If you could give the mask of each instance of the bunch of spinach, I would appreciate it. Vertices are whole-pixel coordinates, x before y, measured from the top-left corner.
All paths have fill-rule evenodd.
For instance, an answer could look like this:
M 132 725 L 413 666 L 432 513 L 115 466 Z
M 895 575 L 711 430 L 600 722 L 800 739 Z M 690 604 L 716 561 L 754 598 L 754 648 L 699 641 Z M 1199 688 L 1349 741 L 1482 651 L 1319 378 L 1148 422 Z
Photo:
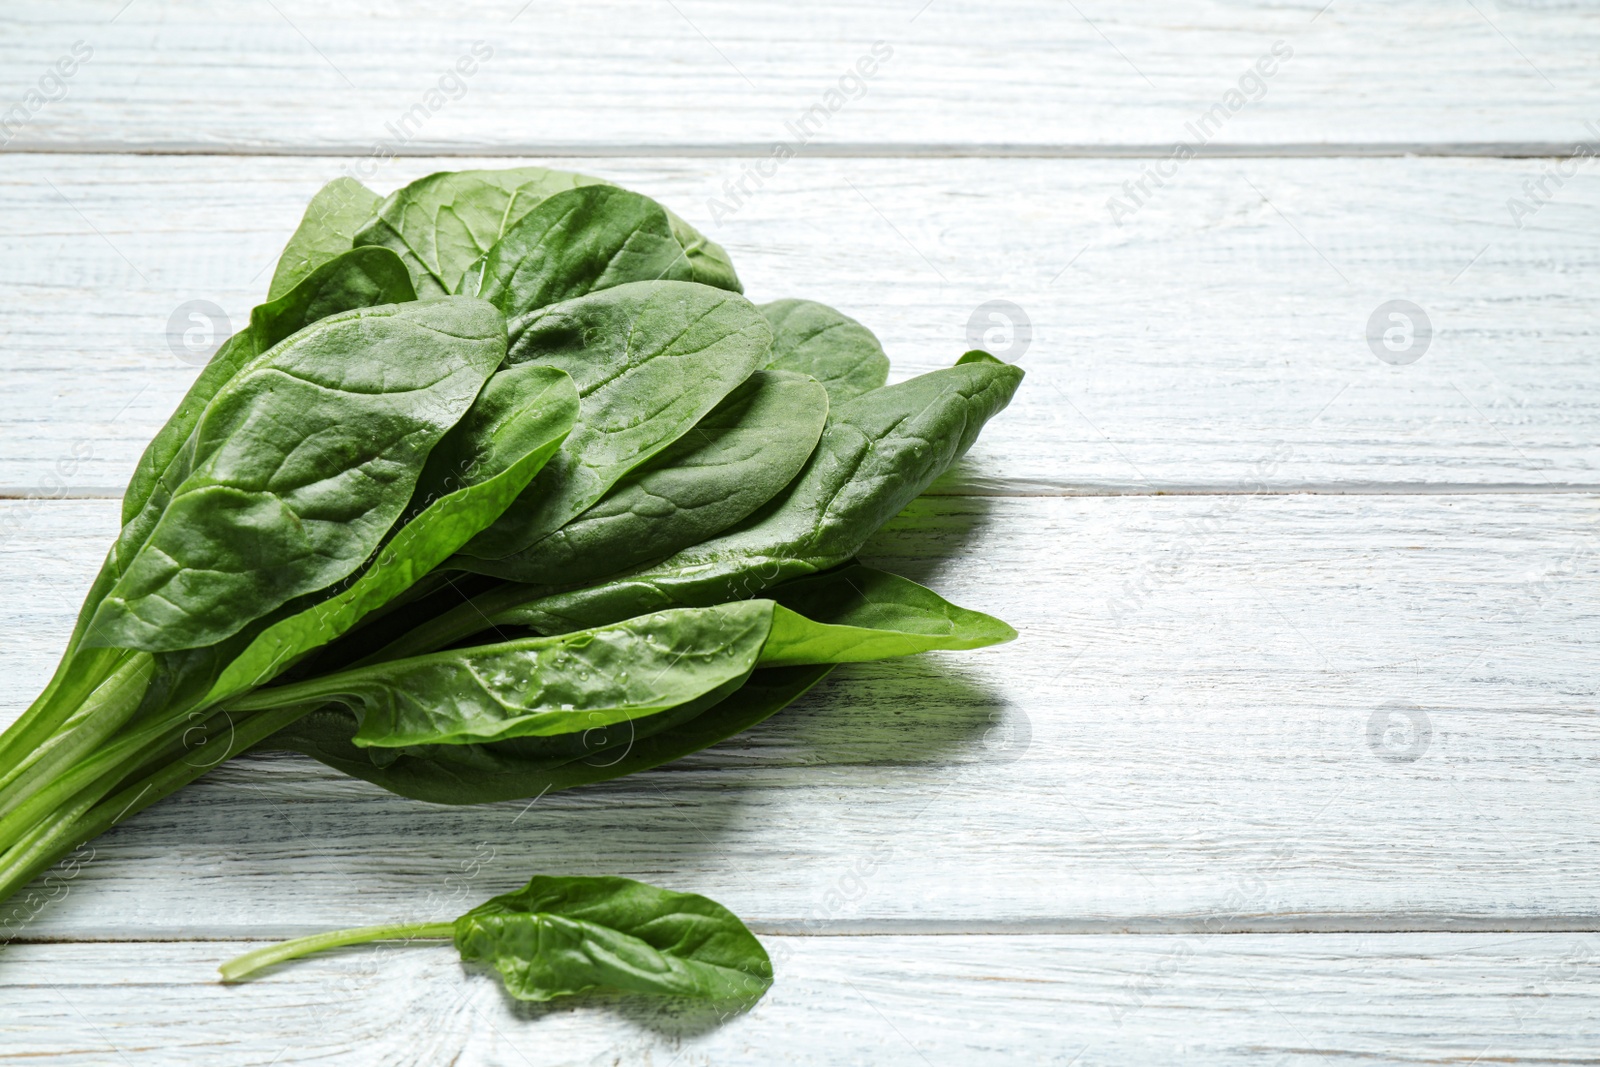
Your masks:
M 0 901 L 81 843 L 251 747 L 290 748 L 403 795 L 444 803 L 488 802 L 584 784 L 659 765 L 739 732 L 790 703 L 839 663 L 988 645 L 1015 636 L 1005 624 L 853 560 L 864 541 L 960 457 L 1020 384 L 1021 371 L 976 351 L 949 368 L 887 386 L 888 360 L 870 331 L 844 315 L 808 300 L 749 303 L 725 251 L 650 199 L 583 175 L 527 168 L 434 174 L 383 198 L 344 178 L 319 192 L 284 252 L 265 302 L 218 352 L 141 458 L 123 501 L 122 528 L 88 594 L 58 669 L 41 695 L 0 738 Z

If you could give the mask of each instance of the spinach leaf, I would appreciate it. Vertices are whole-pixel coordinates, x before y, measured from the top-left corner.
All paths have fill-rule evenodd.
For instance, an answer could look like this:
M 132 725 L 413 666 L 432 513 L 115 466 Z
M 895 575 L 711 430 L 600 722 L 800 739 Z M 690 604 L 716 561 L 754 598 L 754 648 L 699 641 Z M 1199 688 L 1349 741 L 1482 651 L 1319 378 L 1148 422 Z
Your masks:
M 786 372 L 757 371 L 690 430 L 645 465 L 622 479 L 603 499 L 553 533 L 496 565 L 497 574 L 514 573 L 519 581 L 557 587 L 583 584 L 695 545 L 741 521 L 780 492 L 799 473 L 814 450 L 827 418 L 827 395 L 815 380 Z
M 759 942 L 733 913 L 701 895 L 672 892 L 623 878 L 535 877 L 523 889 L 497 897 L 459 917 L 454 930 L 455 944 L 463 959 L 487 962 L 499 971 L 508 991 L 520 1000 L 541 1001 L 603 987 L 629 992 L 725 999 L 754 999 L 772 985 L 772 963 Z
M 409 302 L 417 298 L 403 263 L 388 249 L 366 248 L 348 251 L 314 268 L 290 291 L 252 309 L 249 325 L 229 339 L 205 366 L 176 411 L 144 451 L 123 500 L 123 523 L 131 522 L 145 506 L 173 460 L 177 457 L 211 399 L 240 369 L 262 353 L 307 326 L 335 314 L 368 307 Z
M 494 246 L 519 219 L 546 197 L 563 190 L 600 183 L 600 179 L 574 173 L 531 167 L 501 170 L 476 170 L 436 173 L 416 181 L 389 195 L 355 237 L 355 245 L 383 245 L 400 254 L 413 275 L 418 293 L 424 297 L 456 293 L 465 270 Z
M 345 589 L 265 627 L 225 670 L 205 699 L 207 705 L 268 681 L 296 657 L 334 640 L 367 614 L 411 586 L 501 513 L 554 453 L 576 421 L 579 397 L 568 375 L 555 369 L 525 364 L 494 374 L 466 414 L 430 453 L 416 487 L 407 518 L 376 555 L 370 566 Z
M 268 295 L 270 301 L 288 293 L 316 269 L 352 248 L 355 233 L 372 217 L 380 202 L 380 197 L 354 179 L 341 177 L 328 183 L 313 197 L 299 226 L 284 249 L 274 273 Z
M 830 401 L 836 405 L 885 385 L 890 363 L 875 335 L 859 322 L 821 303 L 787 298 L 759 306 L 772 328 L 774 340 L 768 368 L 805 373 L 817 379 L 827 389 Z
M 386 198 L 371 221 L 356 235 L 355 245 L 383 245 L 400 253 L 415 277 L 419 295 L 437 296 L 460 291 L 463 275 L 541 201 L 561 191 L 608 183 L 585 175 L 536 167 L 437 173 L 416 181 Z M 690 264 L 690 280 L 736 292 L 743 290 L 724 250 L 671 212 L 666 212 L 674 237 Z
M 749 600 L 705 609 L 679 609 L 560 637 L 520 640 L 387 662 L 318 680 L 259 691 L 233 707 L 245 711 L 337 699 L 358 707 L 359 730 L 343 726 L 337 717 L 288 732 L 308 740 L 312 754 L 361 763 L 360 747 L 396 749 L 426 783 L 435 767 L 453 768 L 450 779 L 486 782 L 507 777 L 519 788 L 531 774 L 549 786 L 564 765 L 583 780 L 628 758 L 637 743 L 676 730 L 723 702 L 756 668 L 813 666 L 905 656 L 935 649 L 972 649 L 1013 639 L 1016 632 L 993 617 L 957 607 L 913 582 L 856 565 L 780 587 L 772 600 Z M 390 771 L 395 757 L 375 756 L 366 761 L 381 767 L 380 785 L 408 770 Z M 630 660 L 651 676 L 642 684 L 628 677 Z M 457 744 L 474 751 L 455 755 L 441 749 Z
M 758 664 L 763 667 L 866 662 L 936 650 L 968 650 L 1013 640 L 1017 633 L 1005 623 L 985 614 L 956 606 L 915 582 L 857 564 L 783 584 L 770 592 L 778 606 Z
M 464 414 L 504 354 L 504 322 L 496 310 L 481 301 L 458 299 L 360 310 L 321 321 L 269 350 L 237 372 L 209 402 L 174 465 L 184 472 L 168 502 L 153 497 L 114 547 L 118 577 L 91 619 L 84 644 L 168 651 L 218 642 L 294 597 L 319 589 L 350 574 L 371 554 L 407 504 L 429 451 Z
M 455 566 L 498 576 L 516 576 L 518 560 L 501 560 L 527 548 L 592 506 L 619 480 L 682 436 L 760 366 L 770 342 L 770 330 L 753 305 L 733 293 L 692 283 L 665 281 L 621 285 L 548 307 L 529 324 L 507 358 L 513 364 L 531 362 L 564 369 L 576 382 L 581 399 L 580 422 L 561 450 L 501 518 L 467 545 Z
M 672 723 L 658 715 L 628 722 L 637 726 L 637 735 L 581 735 L 582 753 L 565 760 L 542 745 L 532 749 L 524 739 L 486 744 L 432 745 L 396 749 L 360 748 L 351 741 L 359 725 L 355 714 L 338 705 L 325 705 L 284 728 L 262 746 L 299 752 L 353 777 L 368 781 L 396 794 L 433 803 L 460 805 L 510 800 L 611 779 L 671 762 L 742 732 L 796 700 L 832 670 L 832 666 L 756 669 L 743 685 L 702 710 L 692 701 L 696 714 L 682 723 Z M 619 740 L 623 755 L 614 754 Z M 657 719 L 664 728 L 653 732 Z
M 666 210 L 675 236 L 684 249 L 692 269 L 692 280 L 698 283 L 737 293 L 743 293 L 743 286 L 725 249 L 705 236 L 673 212 Z
M 849 560 L 872 533 L 901 510 L 971 446 L 983 424 L 1008 403 L 1023 375 L 1019 369 L 1005 364 L 970 363 L 934 372 L 868 393 L 838 406 L 805 469 L 786 492 L 734 529 L 662 561 L 585 588 L 548 595 L 542 587 L 528 586 L 524 603 L 515 604 L 512 595 L 501 591 L 489 616 L 497 623 L 524 625 L 544 633 L 563 632 L 674 606 L 710 604 L 752 595 L 779 582 L 832 568 Z
M 466 271 L 460 286 L 461 293 L 490 301 L 507 316 L 513 345 L 536 313 L 551 304 L 632 281 L 693 280 L 693 272 L 683 246 L 677 240 L 665 210 L 648 198 L 612 186 L 596 185 L 555 193 L 530 211 Z
M 521 889 L 493 898 L 450 923 L 393 924 L 313 935 L 247 953 L 220 967 L 224 981 L 237 982 L 264 968 L 327 949 L 384 940 L 451 938 L 464 961 L 482 961 L 494 967 L 513 998 L 539 1002 L 605 987 L 627 992 L 727 1000 L 760 998 L 773 982 L 772 962 L 758 940 L 733 913 L 703 896 L 669 891 L 621 877 L 537 876 Z
M 251 711 L 339 700 L 359 709 L 360 727 L 353 739 L 356 745 L 392 748 L 424 744 L 457 744 L 579 732 L 667 710 L 748 675 L 755 665 L 771 623 L 771 602 L 751 601 L 710 608 L 665 612 L 559 637 L 522 639 L 375 664 L 302 682 L 260 690 L 232 705 L 236 710 Z

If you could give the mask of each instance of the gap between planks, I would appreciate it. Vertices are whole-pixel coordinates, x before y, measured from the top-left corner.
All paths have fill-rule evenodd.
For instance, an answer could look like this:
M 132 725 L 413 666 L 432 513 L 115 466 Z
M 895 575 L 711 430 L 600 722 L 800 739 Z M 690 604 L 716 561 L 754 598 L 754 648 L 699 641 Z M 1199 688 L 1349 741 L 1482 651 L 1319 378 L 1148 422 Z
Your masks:
M 954 937 L 1252 936 L 1467 934 L 1523 934 L 1600 933 L 1600 915 L 1516 917 L 1481 915 L 1374 916 L 1353 914 L 1348 916 L 1266 917 L 1258 920 L 1212 917 L 1177 920 L 1154 917 L 1146 919 L 1028 919 L 994 922 L 903 920 L 796 922 L 748 920 L 747 925 L 756 935 L 787 938 Z M 137 934 L 91 929 L 71 935 L 15 936 L 0 945 L 222 943 L 284 939 L 325 932 L 327 925 L 265 923 L 255 930 L 228 935 L 200 932 L 192 928 L 144 929 Z
M 1238 144 L 1208 144 L 1194 151 L 1201 159 L 1248 159 L 1395 158 L 1416 157 L 1525 159 L 1570 157 L 1577 144 L 1567 141 L 1526 142 L 1354 142 Z M 840 143 L 806 145 L 800 155 L 818 158 L 920 159 L 929 158 L 1107 159 L 1164 159 L 1173 156 L 1174 143 L 1129 144 L 915 143 Z M 600 144 L 532 142 L 493 146 L 419 141 L 393 148 L 394 157 L 507 158 L 542 157 L 595 158 L 741 158 L 767 155 L 773 148 L 771 142 Z M 370 146 L 352 144 L 229 146 L 189 142 L 114 143 L 88 141 L 36 144 L 0 149 L 0 155 L 214 156 L 219 157 L 361 157 L 371 154 Z
M 1011 498 L 1146 497 L 1177 496 L 1187 497 L 1372 496 L 1564 495 L 1595 495 L 1597 486 L 1576 484 L 1496 483 L 1435 483 L 1395 484 L 1342 482 L 1338 483 L 1306 483 L 1260 487 L 1239 487 L 1162 484 L 1122 488 L 1087 485 L 964 486 L 958 491 L 942 491 L 936 486 L 924 492 L 924 496 L 960 498 Z M 24 487 L 0 487 L 0 501 L 121 500 L 125 490 L 113 487 L 86 487 L 56 492 Z

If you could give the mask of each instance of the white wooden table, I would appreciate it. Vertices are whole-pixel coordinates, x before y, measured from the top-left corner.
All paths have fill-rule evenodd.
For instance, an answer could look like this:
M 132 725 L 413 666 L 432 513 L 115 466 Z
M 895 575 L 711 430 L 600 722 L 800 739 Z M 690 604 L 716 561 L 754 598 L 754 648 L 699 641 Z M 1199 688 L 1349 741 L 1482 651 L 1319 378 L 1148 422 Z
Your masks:
M 871 544 L 868 557 L 1015 624 L 1022 639 L 993 651 L 842 669 L 805 701 L 738 739 L 656 772 L 523 804 L 447 810 L 397 798 L 296 757 L 242 758 L 109 834 L 0 952 L 0 1060 L 34 1064 L 1002 1064 L 1600 1062 L 1600 845 L 1597 840 L 1600 537 L 1600 181 L 1572 145 L 1600 138 L 1600 4 L 1474 0 L 1126 0 L 834 0 L 782 7 L 713 0 L 395 2 L 34 0 L 0 8 L 0 121 L 79 40 L 94 54 L 0 140 L 0 722 L 14 716 L 43 683 L 116 521 L 117 499 L 137 454 L 195 375 L 164 336 L 172 308 L 207 298 L 242 323 L 308 196 L 342 171 L 385 191 L 435 169 L 536 162 L 597 172 L 664 200 L 729 248 L 755 300 L 801 295 L 835 304 L 879 331 L 901 377 L 951 362 L 981 304 L 1010 300 L 1031 320 L 1031 344 L 1005 345 L 1030 377 L 966 462 Z M 621 998 L 521 1008 L 443 947 L 333 953 L 236 989 L 214 984 L 217 963 L 263 939 L 376 921 L 446 917 L 541 870 L 620 874 L 709 894 L 751 921 L 775 955 L 778 984 L 755 1010 L 735 1018 Z M 725 192 L 878 42 L 891 51 L 793 158 L 735 205 Z M 1367 341 L 1369 317 L 1393 299 L 1421 306 L 1434 332 L 1414 363 L 1380 361 Z M 480 40 L 493 54 L 423 121 L 411 109 Z M 1204 152 L 1176 165 L 1170 147 L 1211 115 Z

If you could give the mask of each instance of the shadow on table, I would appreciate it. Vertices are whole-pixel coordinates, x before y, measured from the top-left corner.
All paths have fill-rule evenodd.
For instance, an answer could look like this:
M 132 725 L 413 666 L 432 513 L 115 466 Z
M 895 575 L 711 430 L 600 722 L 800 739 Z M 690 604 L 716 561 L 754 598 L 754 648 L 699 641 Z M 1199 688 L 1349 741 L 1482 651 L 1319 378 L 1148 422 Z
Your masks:
M 495 981 L 507 1012 L 521 1022 L 537 1023 L 550 1017 L 579 1012 L 608 1016 L 613 1020 L 671 1038 L 694 1038 L 711 1032 L 754 1009 L 759 1001 L 707 1001 L 694 998 L 634 995 L 604 990 L 543 1003 L 517 1000 L 504 990 L 490 967 L 480 964 L 467 964 L 472 980 Z M 605 1020 L 594 1020 L 599 1025 L 606 1025 Z

